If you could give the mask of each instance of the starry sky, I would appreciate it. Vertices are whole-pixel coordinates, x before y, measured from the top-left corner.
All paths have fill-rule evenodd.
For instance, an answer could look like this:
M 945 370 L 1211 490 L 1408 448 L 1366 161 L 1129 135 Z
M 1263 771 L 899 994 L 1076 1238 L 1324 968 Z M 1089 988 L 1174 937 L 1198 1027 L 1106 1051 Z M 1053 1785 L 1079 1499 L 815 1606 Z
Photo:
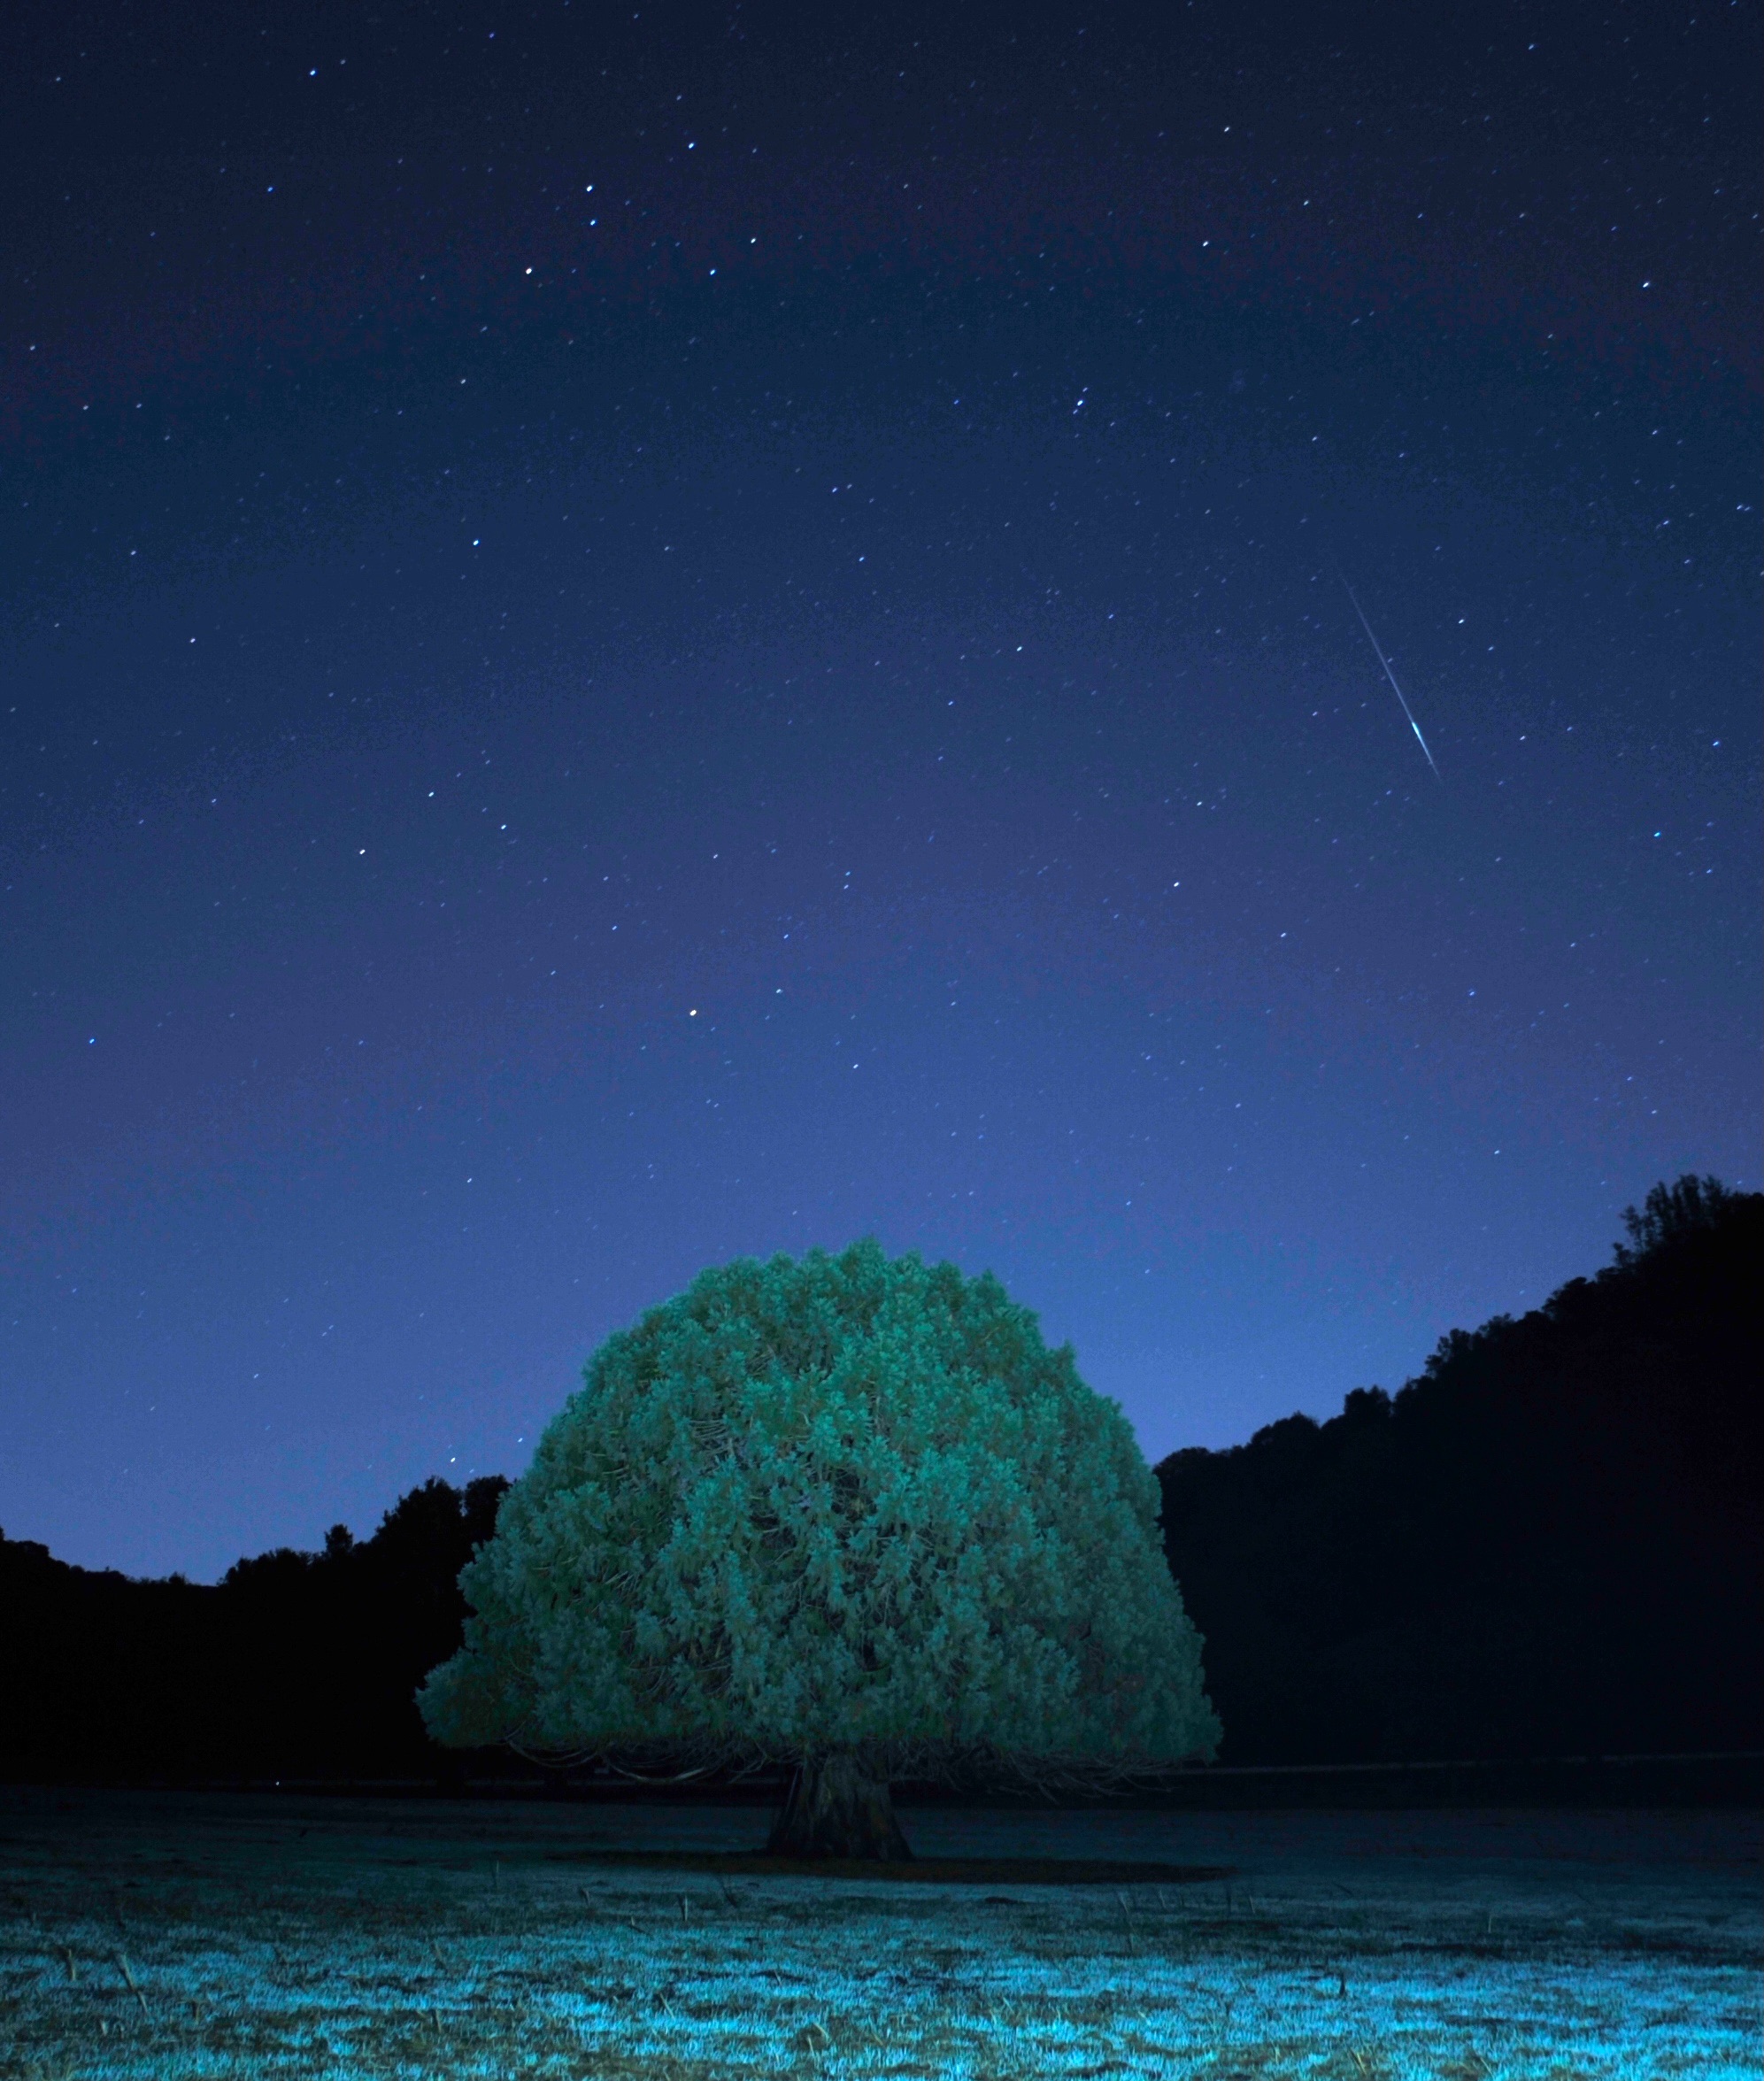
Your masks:
M 416 1481 L 520 1469 L 597 1342 L 714 1262 L 858 1237 L 997 1273 L 1159 1456 L 1414 1374 L 1437 1340 L 1606 1262 L 1625 1205 L 1686 1168 L 1760 1181 L 1759 10 L 1722 4 L 1289 8 L 1213 0 L 1164 10 L 565 4 L 27 4 L 0 27 L 0 1525 L 83 1564 L 212 1579 L 241 1553 L 374 1523 Z

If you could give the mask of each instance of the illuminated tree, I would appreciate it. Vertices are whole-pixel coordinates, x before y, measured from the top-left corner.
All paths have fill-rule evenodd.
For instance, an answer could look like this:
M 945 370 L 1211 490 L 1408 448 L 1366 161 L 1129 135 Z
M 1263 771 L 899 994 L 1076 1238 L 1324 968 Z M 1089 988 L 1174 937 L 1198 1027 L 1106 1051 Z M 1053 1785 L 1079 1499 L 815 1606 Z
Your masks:
M 1203 1691 L 1201 1648 L 1159 1543 L 1159 1491 L 1121 1409 L 1082 1383 L 1068 1347 L 1048 1351 L 1032 1314 L 1012 1304 L 995 1278 L 885 1254 L 867 1239 L 839 1254 L 737 1261 L 713 1271 L 603 1345 L 499 1509 L 496 1534 L 459 1577 L 473 1612 L 460 1653 L 432 1673 L 418 1700 L 432 1734 L 456 1746 L 507 1742 L 525 1753 L 676 1775 L 791 1765 L 795 1779 L 770 1846 L 790 1855 L 908 1856 L 888 1788 L 902 1777 L 1000 1777 L 1070 1787 L 1126 1783 L 1212 1752 L 1221 1729 Z

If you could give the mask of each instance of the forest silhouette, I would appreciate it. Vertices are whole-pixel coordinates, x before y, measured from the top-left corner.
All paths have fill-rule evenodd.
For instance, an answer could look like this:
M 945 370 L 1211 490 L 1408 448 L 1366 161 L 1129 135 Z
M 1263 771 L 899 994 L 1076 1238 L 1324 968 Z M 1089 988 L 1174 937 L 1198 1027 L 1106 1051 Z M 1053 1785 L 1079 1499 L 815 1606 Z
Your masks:
M 1764 1551 L 1759 1373 L 1764 1198 L 1690 1176 L 1653 1190 L 1605 1270 L 1566 1283 L 1534 1313 L 1451 1333 L 1399 1393 L 1357 1389 L 1329 1422 L 1294 1414 L 1228 1451 L 1183 1450 L 1159 1464 L 1166 1552 L 1206 1645 L 1206 1684 L 1225 1726 L 1221 1764 L 1294 1765 L 1755 1750 L 1764 1746 L 1764 1661 L 1759 1635 Z M 281 1549 L 238 1562 L 217 1585 L 133 1578 L 61 1563 L 35 1542 L 0 1541 L 0 1774 L 27 1780 L 419 1779 L 446 1784 L 511 1768 L 503 1756 L 443 1751 L 427 1737 L 413 1697 L 425 1675 L 459 1647 L 465 1610 L 456 1577 L 493 1525 L 505 1480 L 486 1476 L 459 1489 L 434 1479 L 402 1497 L 366 1541 L 335 1526 L 319 1553 Z
M 1356 1389 L 1328 1423 L 1295 1414 L 1227 1452 L 1182 1451 L 1159 1464 L 1167 1552 L 1205 1643 L 1208 1687 L 1226 1728 L 1221 1762 L 1254 1764 L 1703 1752 L 1764 1746 L 1764 1661 L 1759 1631 L 1763 1531 L 1759 1368 L 1764 1199 L 1690 1176 L 1653 1190 L 1606 1270 L 1567 1283 L 1534 1313 L 1451 1333 L 1398 1394 Z

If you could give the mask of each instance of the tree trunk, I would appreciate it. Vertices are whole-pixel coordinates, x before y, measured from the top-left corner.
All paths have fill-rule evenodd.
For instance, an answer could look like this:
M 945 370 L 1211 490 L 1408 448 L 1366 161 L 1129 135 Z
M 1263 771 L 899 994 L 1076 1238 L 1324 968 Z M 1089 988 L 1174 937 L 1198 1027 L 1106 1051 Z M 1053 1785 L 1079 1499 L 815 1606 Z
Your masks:
M 885 1861 L 908 1861 L 913 1856 L 893 1811 L 889 1783 L 866 1777 L 856 1758 L 845 1753 L 805 1760 L 798 1769 L 766 1846 L 767 1854 L 787 1858 Z

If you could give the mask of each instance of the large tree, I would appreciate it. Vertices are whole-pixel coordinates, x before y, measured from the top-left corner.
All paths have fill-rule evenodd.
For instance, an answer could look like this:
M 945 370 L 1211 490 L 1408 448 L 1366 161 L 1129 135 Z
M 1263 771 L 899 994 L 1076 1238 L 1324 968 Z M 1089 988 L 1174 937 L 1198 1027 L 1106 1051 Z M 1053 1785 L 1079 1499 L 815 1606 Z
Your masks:
M 1213 1752 L 1221 1729 L 1203 1691 L 1201 1646 L 1160 1549 L 1158 1490 L 1119 1406 L 1094 1393 L 993 1277 L 886 1255 L 868 1239 L 839 1254 L 737 1261 L 713 1271 L 603 1345 L 499 1509 L 496 1533 L 459 1577 L 472 1612 L 460 1653 L 432 1672 L 418 1700 L 433 1735 L 453 1745 L 506 1742 L 532 1755 L 606 1759 L 628 1770 L 739 1771 L 786 1762 L 795 1777 L 770 1847 L 789 1855 L 909 1856 L 888 1791 L 902 1777 L 1010 1775 L 1044 1784 L 1114 1784 Z

